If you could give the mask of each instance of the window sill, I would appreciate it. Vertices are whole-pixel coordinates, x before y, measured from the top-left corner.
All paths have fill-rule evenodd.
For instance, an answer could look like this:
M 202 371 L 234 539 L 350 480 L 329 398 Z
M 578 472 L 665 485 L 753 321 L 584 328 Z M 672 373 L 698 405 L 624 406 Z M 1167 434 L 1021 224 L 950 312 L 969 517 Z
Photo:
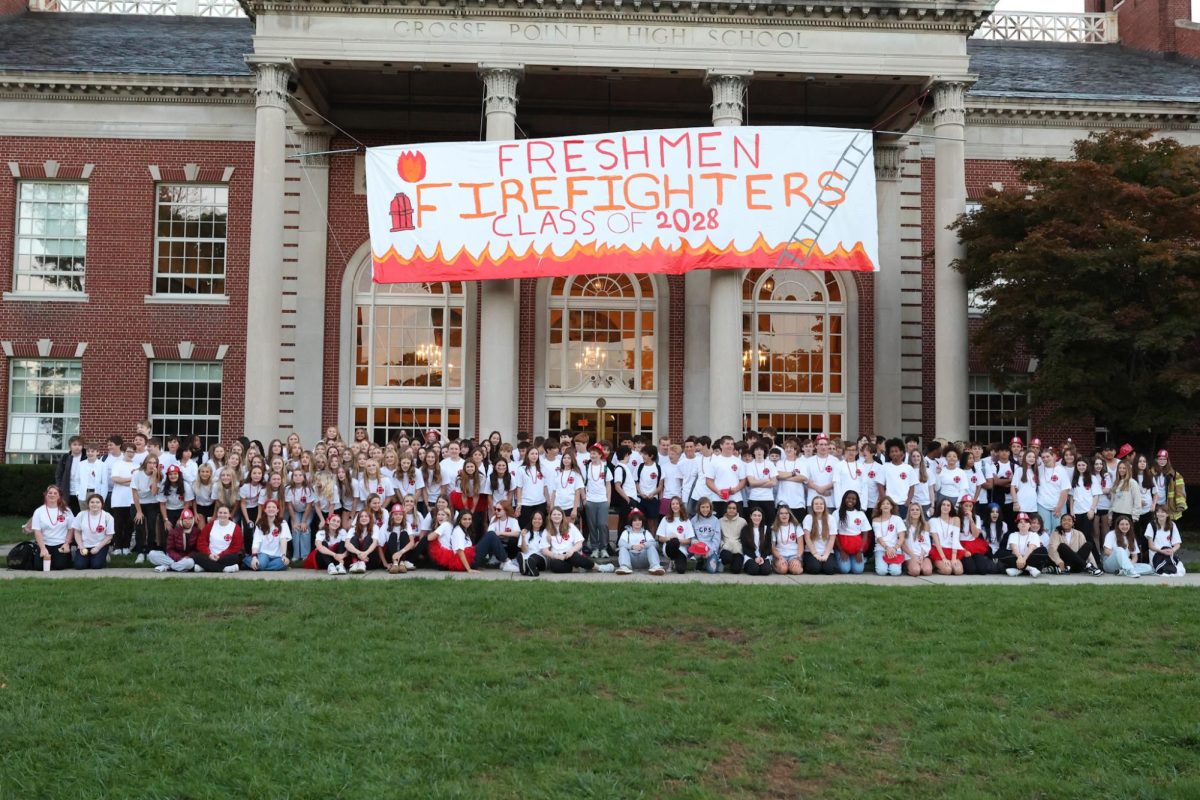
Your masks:
M 14 291 L 3 293 L 3 300 L 7 302 L 17 301 L 26 302 L 56 302 L 87 303 L 91 299 L 86 292 L 30 292 Z
M 171 304 L 194 305 L 229 305 L 230 300 L 227 295 L 188 294 L 168 295 L 149 294 L 144 296 L 144 304 Z

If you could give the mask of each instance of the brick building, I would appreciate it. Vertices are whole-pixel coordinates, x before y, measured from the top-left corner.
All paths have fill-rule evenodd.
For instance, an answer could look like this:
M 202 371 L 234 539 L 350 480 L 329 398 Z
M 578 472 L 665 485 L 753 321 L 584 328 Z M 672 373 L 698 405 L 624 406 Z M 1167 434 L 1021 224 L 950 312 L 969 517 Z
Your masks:
M 1089 15 L 992 15 L 995 0 L 881 0 L 854 4 L 573 2 L 394 5 L 208 0 L 38 0 L 40 6 L 0 2 L 0 221 L 0 363 L 8 387 L 0 401 L 0 459 L 46 458 L 74 431 L 97 440 L 148 415 L 157 431 L 268 438 L 293 428 L 312 441 L 326 424 L 367 427 L 378 440 L 399 429 L 438 427 L 448 434 L 583 429 L 605 436 L 637 430 L 679 434 L 768 426 L 795 433 L 903 432 L 990 440 L 1015 433 L 1096 438 L 1091 421 L 1051 432 L 1030 419 L 1021 398 L 996 391 L 968 352 L 971 306 L 961 279 L 948 268 L 958 244 L 945 226 L 990 188 L 1016 182 L 1015 158 L 1070 155 L 1071 143 L 1097 129 L 1149 127 L 1200 144 L 1200 77 L 1193 28 L 1178 0 L 1091 1 Z M 742 123 L 847 126 L 874 130 L 882 270 L 874 275 L 763 270 L 406 285 L 371 283 L 361 145 L 552 136 L 646 128 Z M 1200 453 L 1182 436 L 1174 446 L 1184 472 L 1200 470 Z

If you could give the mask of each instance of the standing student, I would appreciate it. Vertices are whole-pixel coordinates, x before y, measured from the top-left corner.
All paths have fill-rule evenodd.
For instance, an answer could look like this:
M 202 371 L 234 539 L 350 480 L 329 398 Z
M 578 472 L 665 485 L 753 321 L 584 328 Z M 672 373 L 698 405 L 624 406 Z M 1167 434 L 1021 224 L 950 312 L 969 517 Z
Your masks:
M 905 558 L 903 547 L 904 543 L 904 528 L 902 520 L 895 514 L 896 508 L 895 503 L 890 498 L 884 497 L 880 499 L 872 525 L 875 543 L 875 571 L 878 576 L 900 576 Z
M 1099 483 L 1100 494 L 1096 506 L 1096 512 L 1094 523 L 1093 539 L 1099 551 L 1103 546 L 1103 540 L 1111 526 L 1111 495 L 1112 485 L 1115 474 L 1109 470 L 1105 457 L 1101 454 L 1096 454 L 1091 460 L 1094 479 Z
M 240 526 L 234 521 L 231 507 L 220 502 L 215 509 L 215 518 L 208 523 L 198 539 L 194 559 L 196 572 L 218 572 L 235 573 L 239 571 L 239 563 L 244 557 L 243 534 Z
M 843 498 L 847 492 L 852 491 L 857 492 L 861 505 L 869 496 L 870 488 L 875 481 L 866 477 L 867 470 L 859 459 L 857 448 L 848 444 L 843 451 L 843 459 L 838 461 L 834 473 L 833 507 L 839 507 Z M 871 507 L 867 506 L 864 510 L 870 512 Z
M 1098 553 L 1102 540 L 1097 531 L 1096 518 L 1099 501 L 1102 495 L 1100 481 L 1094 474 L 1092 462 L 1085 458 L 1077 458 L 1071 472 L 1069 492 L 1069 507 L 1075 527 L 1092 545 L 1093 552 Z
M 177 524 L 168 532 L 165 549 L 151 551 L 148 556 L 148 561 L 155 565 L 155 571 L 160 573 L 169 571 L 182 572 L 192 571 L 195 566 L 194 556 L 197 549 L 197 544 L 202 529 L 197 524 L 196 514 L 191 509 L 184 509 Z
M 1153 516 L 1155 507 L 1162 502 L 1162 498 L 1156 494 L 1153 476 L 1149 468 L 1148 460 L 1145 454 L 1137 454 L 1134 460 L 1134 467 L 1132 473 L 1132 479 L 1137 491 L 1135 498 L 1135 513 L 1137 517 L 1135 529 L 1143 536 Z
M 703 543 L 707 550 L 707 554 L 699 557 L 705 571 L 711 574 L 717 573 L 721 562 L 719 553 L 721 548 L 722 538 L 722 522 L 713 512 L 712 501 L 705 498 L 698 502 L 695 515 L 691 519 L 691 523 L 695 541 Z
M 540 511 L 544 520 L 547 515 L 547 491 L 546 474 L 541 466 L 540 455 L 536 447 L 531 447 L 526 451 L 524 460 L 516 476 L 519 483 L 517 504 L 516 509 L 522 530 L 527 530 L 533 514 Z
M 655 538 L 662 547 L 663 553 L 673 566 L 673 570 L 680 575 L 687 571 L 687 548 L 692 544 L 694 532 L 681 498 L 677 497 L 671 499 L 667 512 L 658 523 Z
M 295 561 L 304 562 L 312 548 L 313 523 L 317 516 L 318 497 L 316 490 L 308 485 L 308 477 L 301 468 L 291 472 L 291 481 L 285 489 L 282 506 L 286 511 L 285 515 L 292 537 L 293 556 Z
M 959 451 L 952 444 L 944 449 L 945 466 L 936 474 L 936 490 L 934 502 L 940 502 L 944 497 L 956 502 L 967 492 L 970 485 L 970 473 L 959 464 Z
M 584 539 L 578 528 L 567 519 L 562 509 L 557 507 L 551 510 L 546 530 L 549 545 L 547 553 L 548 567 L 552 573 L 569 573 L 578 568 L 585 571 L 614 572 L 615 568 L 611 564 L 599 565 L 582 553 Z
M 833 517 L 829 512 L 824 496 L 814 496 L 811 501 L 809 512 L 805 517 L 802 524 L 805 541 L 805 551 L 802 556 L 802 563 L 805 573 L 832 575 L 838 573 L 838 560 L 835 553 L 836 545 L 836 529 Z
M 663 482 L 660 470 L 657 447 L 647 444 L 642 451 L 642 460 L 635 470 L 635 482 L 638 501 L 638 506 L 645 514 L 648 527 L 654 527 L 658 519 L 663 516 L 660 504 L 663 488 Z
M 114 522 L 111 514 L 104 510 L 103 498 L 99 494 L 93 493 L 85 499 L 81 513 L 75 517 L 72 523 L 76 548 L 73 557 L 73 565 L 75 569 L 100 569 L 106 567 L 110 543 L 114 534 Z
M 762 511 L 765 525 L 773 525 L 775 514 L 775 491 L 778 484 L 777 478 L 778 470 L 777 465 L 766 459 L 767 447 L 761 439 L 752 446 L 753 461 L 746 467 L 747 495 L 747 510 L 757 508 Z
M 862 574 L 865 567 L 865 552 L 870 547 L 865 537 L 871 533 L 870 522 L 861 507 L 858 492 L 848 491 L 843 497 L 836 515 L 837 533 L 836 551 L 837 567 L 842 574 Z
M 1160 502 L 1165 503 L 1172 519 L 1177 521 L 1187 509 L 1187 502 L 1186 485 L 1183 478 L 1175 469 L 1169 459 L 1169 453 L 1166 449 L 1162 449 L 1157 452 L 1155 465 L 1152 469 Z
M 206 463 L 198 466 L 196 479 L 192 484 L 194 517 L 198 525 L 202 527 L 213 517 L 215 498 L 214 496 L 217 484 L 211 465 Z
M 1115 526 L 1117 517 L 1124 516 L 1134 520 L 1140 507 L 1140 493 L 1133 478 L 1131 467 L 1127 461 L 1122 460 L 1117 462 L 1115 469 L 1111 494 L 1111 511 L 1112 517 L 1111 524 Z
M 632 509 L 629 516 L 629 527 L 622 531 L 618 539 L 618 557 L 619 565 L 616 571 L 617 575 L 627 575 L 632 573 L 634 569 L 645 569 L 652 575 L 662 576 L 665 572 L 661 565 L 655 537 L 644 526 L 644 516 L 640 509 Z
M 245 568 L 256 571 L 281 571 L 288 568 L 290 561 L 287 555 L 287 546 L 292 537 L 290 528 L 281 511 L 281 507 L 277 500 L 272 499 L 265 502 L 255 524 L 250 555 L 243 560 Z
M 194 492 L 191 486 L 184 480 L 182 469 L 179 464 L 172 464 L 166 471 L 166 477 L 163 483 L 160 519 L 162 532 L 173 528 L 178 521 L 183 510 L 191 507 L 194 503 Z
M 736 504 L 727 504 L 724 515 L 720 517 L 721 535 L 719 558 L 725 569 L 733 574 L 740 574 L 746 560 L 742 544 L 742 532 L 750 524 L 739 514 Z
M 1153 574 L 1153 568 L 1148 564 L 1137 563 L 1139 548 L 1131 517 L 1119 516 L 1114 519 L 1113 528 L 1107 533 L 1103 544 L 1102 557 L 1103 568 L 1107 572 L 1125 577 L 1138 578 L 1143 574 Z
M 68 451 L 61 456 L 55 468 L 55 484 L 59 489 L 60 495 L 72 513 L 77 513 L 80 509 L 72 492 L 72 477 L 79 463 L 85 459 L 83 438 L 79 436 L 71 436 L 68 443 Z
M 1042 520 L 1043 529 L 1048 531 L 1053 529 L 1056 522 L 1065 510 L 1069 496 L 1071 475 L 1060 465 L 1056 462 L 1055 454 L 1052 448 L 1047 448 L 1041 452 L 1041 462 L 1039 466 L 1037 496 L 1037 510 Z
M 720 452 L 709 459 L 708 471 L 704 477 L 707 488 L 714 496 L 714 512 L 723 517 L 726 504 L 731 502 L 736 504 L 740 495 L 746 484 L 743 463 L 740 457 L 736 454 L 733 439 L 728 436 L 723 436 L 719 444 Z
M 905 460 L 905 449 L 903 441 L 897 438 L 887 440 L 886 447 L 888 462 L 884 464 L 880 473 L 881 479 L 878 483 L 878 490 L 881 496 L 886 496 L 907 507 L 912 503 L 916 485 L 919 479 L 918 473 Z
M 804 534 L 794 520 L 788 507 L 784 505 L 779 507 L 772 525 L 772 560 L 774 572 L 780 574 L 800 575 L 804 571 L 803 566 Z
M 1048 550 L 1049 556 L 1055 567 L 1062 573 L 1086 573 L 1093 576 L 1103 575 L 1103 571 L 1098 566 L 1100 559 L 1089 538 L 1080 530 L 1076 528 L 1074 515 L 1067 513 L 1062 515 L 1060 522 L 1051 535 Z
M 1039 475 L 1040 469 L 1035 451 L 1031 449 L 1024 451 L 1012 479 L 1010 490 L 1013 500 L 1014 513 L 1025 513 L 1031 515 L 1038 513 L 1037 503 Z
M 342 528 L 342 514 L 330 514 L 323 529 L 318 530 L 315 539 L 315 564 L 318 569 L 325 569 L 331 575 L 342 575 L 347 574 L 345 563 L 347 555 L 345 549 L 345 541 L 348 536 L 348 532 Z
M 936 516 L 929 521 L 932 545 L 931 556 L 935 570 L 942 575 L 963 575 L 962 557 L 964 553 L 960 543 L 961 527 L 960 520 L 954 515 L 954 505 L 948 498 L 938 503 Z
M 921 505 L 927 515 L 930 514 L 933 504 L 933 494 L 935 490 L 935 478 L 930 474 L 927 460 L 921 454 L 919 450 L 911 450 L 907 456 L 907 463 L 916 479 L 913 485 L 912 501 Z
M 581 522 L 579 513 L 582 503 L 584 488 L 584 478 L 571 449 L 563 452 L 556 465 L 548 469 L 548 500 L 551 509 L 556 508 L 561 509 L 568 520 L 573 524 Z
M 828 437 L 822 433 L 817 436 L 815 446 L 816 453 L 808 458 L 806 464 L 807 490 L 807 496 L 810 507 L 815 497 L 820 496 L 825 500 L 827 507 L 831 508 L 836 507 L 834 499 L 834 473 L 837 466 L 837 460 L 831 453 L 831 446 Z
M 905 567 L 908 574 L 913 577 L 930 576 L 934 570 L 931 558 L 933 543 L 928 521 L 919 505 L 913 503 L 908 506 L 904 522 L 905 536 L 903 548 L 907 557 Z
M 807 470 L 805 461 L 800 457 L 800 444 L 796 439 L 790 438 L 784 444 L 783 455 L 777 465 L 777 482 L 776 505 L 788 505 L 799 521 L 803 521 L 807 506 L 806 497 Z
M 589 539 L 590 548 L 593 554 L 601 554 L 611 551 L 608 517 L 613 488 L 610 471 L 606 462 L 603 446 L 597 443 L 591 447 L 592 456 L 585 466 L 584 481 L 585 485 L 584 496 L 585 521 Z
M 494 462 L 488 475 L 484 482 L 483 490 L 488 497 L 488 516 L 494 516 L 496 506 L 502 503 L 508 504 L 510 517 L 515 504 L 516 498 L 516 484 L 511 463 L 505 458 L 499 458 Z
M 370 569 L 376 568 L 377 564 L 373 563 L 372 555 L 378 547 L 374 518 L 369 510 L 365 509 L 356 514 L 354 526 L 345 544 L 345 548 L 349 565 L 348 570 L 349 574 L 364 574 Z
M 628 524 L 629 513 L 636 506 L 636 484 L 634 472 L 629 463 L 631 452 L 629 447 L 623 445 L 616 448 L 609 462 L 610 485 L 612 490 L 610 497 L 610 512 L 617 514 L 617 529 L 622 532 Z
M 760 509 L 751 509 L 747 523 L 742 529 L 741 542 L 744 559 L 742 570 L 748 575 L 763 576 L 772 574 L 772 545 L 770 528 L 766 526 Z
M 99 459 L 99 447 L 93 444 L 86 447 L 86 459 L 75 462 L 71 479 L 71 492 L 74 499 L 74 507 L 81 509 L 86 507 L 88 497 L 97 493 L 102 499 L 107 497 L 109 491 L 108 476 L 108 470 L 104 462 Z
M 112 485 L 110 505 L 114 518 L 115 532 L 113 546 L 113 555 L 129 555 L 134 527 L 132 510 L 133 500 L 132 480 L 137 468 L 133 461 L 134 447 L 132 443 L 127 442 L 122 445 L 122 458 L 114 460 L 110 468 L 109 478 Z
M 1182 542 L 1178 526 L 1171 518 L 1167 506 L 1160 503 L 1146 529 L 1145 536 L 1150 554 L 1150 562 L 1155 574 L 1170 576 L 1184 576 L 1185 567 L 1178 555 Z
M 264 470 L 261 466 L 250 467 L 246 483 L 239 485 L 239 504 L 237 518 L 238 524 L 249 530 L 256 522 L 260 506 L 266 499 L 267 489 Z M 250 543 L 246 542 L 247 548 Z
M 133 494 L 134 518 L 137 557 L 135 563 L 144 563 L 146 554 L 153 548 L 161 548 L 159 533 L 159 523 L 162 501 L 162 479 L 160 475 L 157 457 L 148 455 L 144 460 L 139 470 L 134 473 L 131 483 Z
M 1010 553 L 1000 559 L 1000 563 L 1010 577 L 1015 577 L 1024 572 L 1035 579 L 1050 562 L 1046 548 L 1042 546 L 1039 536 L 1031 530 L 1029 513 L 1017 512 L 1017 530 L 1009 536 Z M 1033 453 L 1031 448 L 1027 453 Z

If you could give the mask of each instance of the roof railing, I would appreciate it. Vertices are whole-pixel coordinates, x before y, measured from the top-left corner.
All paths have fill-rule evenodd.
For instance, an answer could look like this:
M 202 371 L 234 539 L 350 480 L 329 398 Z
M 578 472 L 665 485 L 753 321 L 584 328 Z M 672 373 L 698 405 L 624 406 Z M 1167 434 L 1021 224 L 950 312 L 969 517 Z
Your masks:
M 244 12 L 237 0 L 30 0 L 30 11 L 171 16 L 238 17 L 244 16 Z
M 976 39 L 1013 42 L 1047 42 L 1093 44 L 1107 44 L 1119 42 L 1116 12 L 1102 13 L 1048 13 L 1014 12 L 994 12 L 985 19 L 974 35 Z

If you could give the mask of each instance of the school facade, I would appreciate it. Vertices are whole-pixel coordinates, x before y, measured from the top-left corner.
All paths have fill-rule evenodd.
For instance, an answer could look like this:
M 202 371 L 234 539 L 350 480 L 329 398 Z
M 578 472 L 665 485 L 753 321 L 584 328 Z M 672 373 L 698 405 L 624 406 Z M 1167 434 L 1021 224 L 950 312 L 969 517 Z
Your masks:
M 1072 142 L 1100 129 L 1152 128 L 1194 145 L 1200 137 L 1200 36 L 1179 0 L 1089 0 L 1090 14 L 993 14 L 994 0 L 881 0 L 850 4 L 628 0 L 481 0 L 477 3 L 285 0 L 33 0 L 0 0 L 0 355 L 8 388 L 0 402 L 0 441 L 5 461 L 44 459 L 76 431 L 96 441 L 148 415 L 157 431 L 268 439 L 294 428 L 309 442 L 327 425 L 368 428 L 380 440 L 398 429 L 437 428 L 448 434 L 582 429 L 610 439 L 625 432 L 718 433 L 770 426 L 795 434 L 907 433 L 987 440 L 1017 434 L 1096 439 L 1092 422 L 1050 431 L 1030 417 L 1022 398 L 997 391 L 970 352 L 971 298 L 950 265 L 960 247 L 947 226 L 990 188 L 1015 185 L 1019 157 L 1069 157 Z M 546 137 L 640 129 L 742 124 L 843 126 L 874 130 L 881 269 L 874 274 L 762 269 L 693 272 L 683 276 L 621 274 L 483 282 L 375 285 L 371 280 L 361 145 Z M 1173 457 L 1185 472 L 1200 456 L 1192 437 L 1179 437 Z

